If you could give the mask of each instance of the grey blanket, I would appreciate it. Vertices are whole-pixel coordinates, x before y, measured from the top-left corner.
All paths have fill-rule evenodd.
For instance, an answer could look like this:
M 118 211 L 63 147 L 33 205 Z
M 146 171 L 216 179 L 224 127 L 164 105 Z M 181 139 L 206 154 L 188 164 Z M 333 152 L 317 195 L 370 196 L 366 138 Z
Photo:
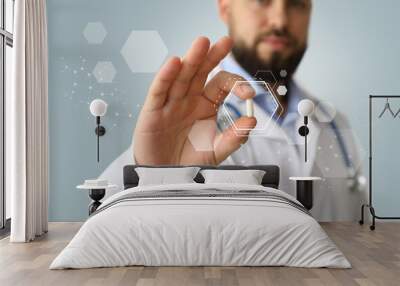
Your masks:
M 132 201 L 138 201 L 160 199 L 188 200 L 193 199 L 203 199 L 207 200 L 214 199 L 221 199 L 226 198 L 239 200 L 244 199 L 248 200 L 254 199 L 268 201 L 288 205 L 306 214 L 311 215 L 304 206 L 297 202 L 274 192 L 255 190 L 249 190 L 231 191 L 212 189 L 205 189 L 203 190 L 174 190 L 152 191 L 146 191 L 130 192 L 117 198 L 113 201 L 107 203 L 91 214 L 91 217 L 112 207 L 123 202 Z

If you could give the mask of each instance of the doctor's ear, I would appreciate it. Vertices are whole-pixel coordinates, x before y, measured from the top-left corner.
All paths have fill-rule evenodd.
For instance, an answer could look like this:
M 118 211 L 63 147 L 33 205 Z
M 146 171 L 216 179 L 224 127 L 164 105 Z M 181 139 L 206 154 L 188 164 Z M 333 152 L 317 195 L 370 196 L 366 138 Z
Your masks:
M 226 24 L 228 23 L 229 15 L 230 4 L 231 0 L 217 0 L 218 9 L 219 15 L 221 20 Z

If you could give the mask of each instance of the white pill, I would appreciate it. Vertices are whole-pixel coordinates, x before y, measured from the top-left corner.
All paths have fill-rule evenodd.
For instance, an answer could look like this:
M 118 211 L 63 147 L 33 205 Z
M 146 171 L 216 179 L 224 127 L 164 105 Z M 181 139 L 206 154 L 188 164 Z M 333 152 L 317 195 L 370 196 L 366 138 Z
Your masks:
M 253 117 L 254 115 L 254 106 L 253 99 L 247 99 L 246 101 L 246 105 L 247 117 Z

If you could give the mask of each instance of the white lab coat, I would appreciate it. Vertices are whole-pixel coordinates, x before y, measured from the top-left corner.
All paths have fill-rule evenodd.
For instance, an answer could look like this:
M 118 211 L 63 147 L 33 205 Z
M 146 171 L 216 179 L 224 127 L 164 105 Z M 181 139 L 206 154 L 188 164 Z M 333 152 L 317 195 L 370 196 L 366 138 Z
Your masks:
M 290 176 L 321 176 L 323 180 L 314 182 L 314 205 L 311 211 L 312 215 L 319 221 L 351 221 L 358 220 L 360 215 L 360 205 L 366 201 L 366 189 L 361 187 L 350 189 L 348 185 L 350 175 L 343 160 L 336 135 L 329 123 L 320 122 L 314 115 L 309 122 L 310 133 L 308 137 L 308 162 L 304 163 L 304 150 L 303 146 L 304 138 L 299 136 L 293 141 L 278 124 L 271 120 L 265 136 L 250 136 L 248 141 L 221 164 L 253 165 L 258 164 L 271 164 L 280 166 L 280 189 L 295 196 L 295 182 L 288 180 Z M 107 179 L 111 182 L 119 185 L 120 189 L 107 191 L 106 198 L 123 188 L 122 175 L 123 165 L 133 164 L 133 144 L 128 149 L 109 165 L 99 177 Z M 356 168 L 362 165 L 360 150 L 353 133 L 344 116 L 338 112 L 334 119 L 338 128 L 342 133 L 346 148 L 352 159 L 353 164 Z M 266 120 L 268 115 L 255 103 L 254 114 L 259 122 Z M 302 125 L 303 118 L 299 116 L 296 129 Z M 305 94 L 303 95 L 317 103 L 318 101 Z M 217 68 L 211 76 L 219 70 Z M 358 174 L 362 173 L 359 168 Z M 246 104 L 242 102 L 236 104 Z
M 320 123 L 314 115 L 309 121 L 310 134 L 308 136 L 308 159 L 306 164 L 304 160 L 304 138 L 299 135 L 295 142 L 275 121 L 271 121 L 265 136 L 250 136 L 248 142 L 244 144 L 226 160 L 222 164 L 252 165 L 257 164 L 271 164 L 280 166 L 280 189 L 295 196 L 295 182 L 288 179 L 292 176 L 318 176 L 324 180 L 314 182 L 314 205 L 311 212 L 318 221 L 351 221 L 358 220 L 360 215 L 360 205 L 366 201 L 366 192 L 365 187 L 360 186 L 350 189 L 348 185 L 350 174 L 343 159 L 336 135 L 329 123 Z M 342 134 L 347 151 L 350 155 L 354 166 L 359 167 L 357 176 L 361 175 L 361 163 L 360 150 L 353 133 L 342 114 L 337 113 L 334 120 Z M 259 121 L 268 115 L 259 107 L 255 104 L 254 109 L 255 116 Z M 296 130 L 303 124 L 303 118 L 299 117 L 296 124 Z
M 294 196 L 296 195 L 296 182 L 289 180 L 289 177 L 301 177 L 314 176 L 321 177 L 322 181 L 314 181 L 314 203 L 311 213 L 319 221 L 352 221 L 359 220 L 361 205 L 367 201 L 366 186 L 358 184 L 354 189 L 349 187 L 349 180 L 358 182 L 362 175 L 361 167 L 364 153 L 345 116 L 337 111 L 333 119 L 342 136 L 346 150 L 354 167 L 352 171 L 348 169 L 343 158 L 344 154 L 341 150 L 335 131 L 326 116 L 321 116 L 320 112 L 310 117 L 308 126 L 311 133 L 307 136 L 308 152 L 307 164 L 304 160 L 304 138 L 297 134 L 298 128 L 303 125 L 304 118 L 299 115 L 295 127 L 297 136 L 293 138 L 286 130 L 277 124 L 274 120 L 270 120 L 269 115 L 258 105 L 254 103 L 254 113 L 258 123 L 255 129 L 262 129 L 259 122 L 269 122 L 266 130 L 253 132 L 246 143 L 221 164 L 238 165 L 272 164 L 280 166 L 280 189 Z M 242 100 L 229 101 L 239 110 L 246 110 L 246 102 Z M 317 107 L 319 100 L 300 89 L 302 97 L 311 99 Z M 220 65 L 208 76 L 211 78 L 224 68 Z M 249 80 L 247 73 L 241 72 L 242 76 Z M 228 55 L 228 60 L 235 61 L 232 57 Z

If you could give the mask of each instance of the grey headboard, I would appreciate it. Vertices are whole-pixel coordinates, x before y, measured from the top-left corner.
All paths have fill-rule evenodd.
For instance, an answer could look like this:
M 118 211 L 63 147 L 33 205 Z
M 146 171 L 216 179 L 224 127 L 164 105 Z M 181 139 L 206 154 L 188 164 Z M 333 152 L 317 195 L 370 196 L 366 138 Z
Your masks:
M 224 165 L 222 166 L 197 166 L 203 169 L 218 169 L 229 170 L 252 169 L 262 170 L 267 171 L 263 178 L 262 183 L 263 186 L 270 187 L 278 189 L 279 185 L 280 174 L 279 167 L 275 165 L 254 165 L 250 166 L 230 165 Z M 181 166 L 155 166 L 133 165 L 126 165 L 123 170 L 124 189 L 135 187 L 138 185 L 139 178 L 135 170 L 136 167 L 183 167 Z M 204 183 L 204 179 L 200 173 L 193 179 L 198 183 Z

